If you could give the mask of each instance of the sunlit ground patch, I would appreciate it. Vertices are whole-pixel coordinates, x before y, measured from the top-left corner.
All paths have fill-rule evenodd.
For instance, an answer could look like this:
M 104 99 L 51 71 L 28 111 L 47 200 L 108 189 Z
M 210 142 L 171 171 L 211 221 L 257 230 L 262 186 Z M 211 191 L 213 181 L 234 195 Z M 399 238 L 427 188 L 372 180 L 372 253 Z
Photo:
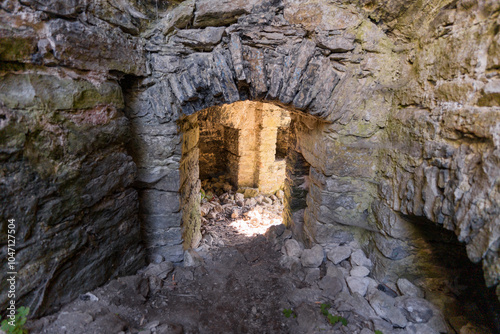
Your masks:
M 238 233 L 247 236 L 252 236 L 260 234 L 264 234 L 270 226 L 275 225 L 279 225 L 283 223 L 283 218 L 275 215 L 264 212 L 262 214 L 257 211 L 257 209 L 253 209 L 245 213 L 245 218 L 237 219 L 230 223 L 230 226 L 236 229 Z

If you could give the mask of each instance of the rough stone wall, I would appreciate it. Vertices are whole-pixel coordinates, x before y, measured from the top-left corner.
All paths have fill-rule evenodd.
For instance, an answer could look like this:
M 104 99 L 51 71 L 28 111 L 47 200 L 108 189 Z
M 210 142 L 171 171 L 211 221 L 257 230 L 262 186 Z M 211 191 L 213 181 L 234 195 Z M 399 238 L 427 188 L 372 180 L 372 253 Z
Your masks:
M 125 147 L 129 139 L 129 122 L 123 113 L 124 101 L 119 79 L 122 74 L 141 75 L 146 74 L 146 63 L 141 40 L 124 32 L 126 22 L 109 23 L 101 19 L 108 16 L 106 10 L 122 13 L 122 20 L 130 19 L 129 31 L 141 21 L 128 12 L 112 7 L 105 1 L 100 8 L 86 2 L 68 1 L 6 1 L 0 3 L 0 200 L 0 256 L 5 260 L 7 249 L 7 219 L 16 219 L 17 304 L 31 307 L 31 314 L 42 314 L 106 282 L 109 278 L 132 273 L 145 264 L 138 214 L 138 197 L 133 185 L 137 169 Z M 5 309 L 7 301 L 7 263 L 2 259 L 0 278 L 0 308 Z
M 180 222 L 180 226 L 182 230 L 182 239 L 175 239 L 183 242 L 184 249 L 188 249 L 197 247 L 202 237 L 200 229 L 201 224 L 200 207 L 200 195 L 201 183 L 199 177 L 199 126 L 197 120 L 196 114 L 182 121 L 180 130 L 182 131 L 182 154 L 180 166 L 180 190 L 181 198 L 179 210 L 182 212 L 182 218 Z M 166 240 L 164 246 L 168 246 L 172 243 Z M 159 203 L 165 205 L 165 201 Z
M 208 106 L 248 99 L 269 101 L 319 117 L 324 123 L 317 127 L 304 127 L 303 135 L 298 136 L 300 151 L 313 168 L 305 222 L 308 233 L 313 240 L 324 243 L 334 238 L 355 236 L 373 252 L 374 260 L 382 265 L 391 261 L 399 261 L 401 271 L 411 262 L 419 245 L 410 242 L 414 227 L 399 214 L 425 217 L 436 223 L 443 223 L 447 214 L 452 222 L 476 220 L 477 237 L 455 223 L 444 225 L 455 230 L 460 238 L 468 244 L 469 256 L 474 261 L 485 259 L 487 282 L 495 284 L 497 249 L 496 214 L 498 206 L 496 195 L 498 165 L 494 154 L 496 147 L 495 139 L 498 123 L 495 105 L 496 33 L 498 10 L 491 1 L 466 2 L 435 1 L 429 6 L 419 3 L 408 5 L 401 2 L 359 4 L 317 1 L 247 2 L 216 3 L 207 0 L 180 4 L 175 14 L 161 22 L 153 31 L 147 48 L 151 51 L 151 64 L 159 84 L 168 86 L 172 99 L 164 104 L 164 109 L 189 114 Z M 452 211 L 440 195 L 451 173 L 435 171 L 444 167 L 434 166 L 444 153 L 430 143 L 430 139 L 439 142 L 456 141 L 456 147 L 469 146 L 471 152 L 491 152 L 482 160 L 489 169 L 475 186 L 458 186 L 462 181 L 450 183 L 450 193 L 472 191 L 464 198 L 448 198 Z M 471 174 L 459 165 L 469 161 L 464 150 L 456 156 L 457 180 L 468 179 Z M 458 127 L 465 134 L 444 135 L 433 130 L 429 122 L 442 127 L 443 121 L 454 133 Z M 475 92 L 474 108 L 465 109 L 445 99 L 462 99 L 454 102 L 463 105 L 470 92 Z M 480 146 L 470 146 L 470 139 L 478 134 L 482 141 L 491 141 L 490 149 Z M 408 201 L 422 202 L 420 210 L 409 211 L 399 204 Z M 187 16 L 193 18 L 193 28 L 174 31 L 171 27 L 184 28 Z M 485 200 L 472 206 L 471 201 L 479 192 Z M 419 169 L 426 175 L 407 184 Z M 472 124 L 481 119 L 490 125 L 478 127 Z M 422 160 L 413 159 L 412 154 L 422 154 Z M 440 200 L 445 206 L 444 212 L 440 209 Z M 394 270 L 393 275 L 405 273 Z
M 141 259 L 135 221 L 134 190 L 130 187 L 136 166 L 143 240 L 149 240 L 150 254 L 180 261 L 183 245 L 196 241 L 196 222 L 181 226 L 185 213 L 196 207 L 189 194 L 197 194 L 194 179 L 181 180 L 182 170 L 194 171 L 197 137 L 188 135 L 196 126 L 177 122 L 204 108 L 249 99 L 274 103 L 319 119 L 304 117 L 297 124 L 296 148 L 311 167 L 304 223 L 307 237 L 319 243 L 356 238 L 371 254 L 379 280 L 386 275 L 404 275 L 422 247 L 407 216 L 422 217 L 453 231 L 466 245 L 471 261 L 482 261 L 488 286 L 499 283 L 499 109 L 499 5 L 496 0 L 372 1 L 269 0 L 232 1 L 188 0 L 169 10 L 157 13 L 141 1 L 108 2 L 24 1 L 8 0 L 1 2 L 0 23 L 1 97 L 3 104 L 2 131 L 2 188 L 6 184 L 2 223 L 21 208 L 24 221 L 18 239 L 27 241 L 23 250 L 53 248 L 50 264 L 37 267 L 27 260 L 20 267 L 37 274 L 25 284 L 25 298 L 37 306 L 59 279 L 72 287 L 65 295 L 50 293 L 56 303 L 76 294 L 83 287 L 79 281 L 98 284 L 108 276 L 132 269 Z M 82 227 L 117 226 L 126 221 L 129 227 L 115 244 L 107 242 L 105 251 L 95 245 Z M 114 249 L 130 251 L 123 258 L 138 262 L 109 265 Z M 120 112 L 119 82 L 125 89 L 125 114 L 130 122 L 130 133 Z M 123 146 L 129 137 L 135 168 Z M 112 273 L 93 270 L 88 264 L 102 265 Z M 66 264 L 75 253 L 83 260 Z M 104 213 L 105 202 L 114 208 Z M 45 227 L 51 220 L 59 222 L 52 227 Z M 87 279 L 99 273 L 99 279 Z
M 217 119 L 218 112 L 212 108 L 210 108 L 197 114 L 200 131 L 199 147 L 200 149 L 199 163 L 200 169 L 200 179 L 203 180 L 215 176 L 226 173 L 228 164 L 227 159 L 228 152 L 226 148 L 224 127 Z
M 273 105 L 253 102 L 240 102 L 218 108 L 209 108 L 197 113 L 197 117 L 200 128 L 200 179 L 211 175 L 227 173 L 232 181 L 235 187 L 254 187 L 265 193 L 273 193 L 283 186 L 286 164 L 284 160 L 276 162 L 276 154 L 278 142 L 278 129 L 289 129 L 290 117 L 288 111 Z M 284 152 L 287 140 L 282 133 L 281 144 Z
M 257 188 L 265 194 L 271 194 L 283 187 L 286 174 L 286 162 L 284 159 L 280 160 L 276 160 L 276 154 L 278 143 L 278 128 L 289 128 L 291 119 L 289 113 L 284 109 L 269 105 L 260 105 L 260 119 L 256 126 L 259 130 L 258 147 L 258 155 L 256 167 L 257 177 Z
M 499 145 L 500 123 L 498 66 L 499 62 L 498 37 L 500 3 L 493 1 L 458 1 L 436 3 L 436 9 L 431 12 L 429 8 L 413 7 L 402 15 L 390 29 L 412 40 L 407 46 L 407 61 L 402 70 L 404 79 L 395 91 L 395 104 L 387 125 L 388 146 L 386 159 L 382 159 L 380 193 L 384 200 L 382 205 L 387 205 L 396 211 L 408 216 L 422 216 L 455 232 L 459 240 L 467 244 L 467 254 L 473 262 L 482 261 L 487 286 L 496 286 L 500 281 L 500 270 L 499 250 L 500 242 Z M 379 221 L 386 225 L 393 216 L 381 213 Z M 418 19 L 405 27 L 413 13 Z

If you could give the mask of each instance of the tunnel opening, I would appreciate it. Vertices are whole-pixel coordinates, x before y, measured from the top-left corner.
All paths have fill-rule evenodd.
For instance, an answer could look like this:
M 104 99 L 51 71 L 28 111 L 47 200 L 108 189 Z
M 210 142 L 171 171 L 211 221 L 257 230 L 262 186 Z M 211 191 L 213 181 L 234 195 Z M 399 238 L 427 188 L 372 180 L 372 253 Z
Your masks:
M 454 232 L 445 229 L 441 226 L 422 217 L 404 216 L 415 228 L 415 234 L 412 241 L 417 247 L 417 260 L 414 267 L 408 271 L 408 278 L 425 290 L 426 298 L 437 305 L 443 310 L 443 314 L 451 326 L 458 332 L 469 323 L 490 333 L 500 333 L 500 303 L 493 288 L 487 288 L 484 277 L 483 269 L 480 263 L 475 264 L 468 258 L 465 245 L 458 241 Z
M 289 150 L 289 137 L 291 120 L 290 111 L 271 104 L 245 101 L 217 107 L 211 107 L 185 118 L 182 122 L 183 137 L 181 167 L 181 184 L 183 237 L 185 242 L 184 247 L 197 249 L 209 242 L 211 245 L 214 238 L 208 235 L 208 230 L 215 234 L 214 225 L 225 223 L 231 225 L 231 230 L 248 236 L 264 233 L 271 225 L 281 225 L 284 221 L 284 212 L 290 201 L 284 198 L 291 193 L 287 189 L 287 157 Z M 198 203 L 188 199 L 197 198 Z

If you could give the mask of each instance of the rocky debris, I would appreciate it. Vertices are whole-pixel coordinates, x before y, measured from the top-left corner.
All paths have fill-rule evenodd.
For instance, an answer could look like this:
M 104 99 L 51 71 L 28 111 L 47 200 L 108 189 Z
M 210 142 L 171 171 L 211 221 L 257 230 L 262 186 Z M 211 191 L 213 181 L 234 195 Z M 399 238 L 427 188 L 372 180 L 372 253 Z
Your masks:
M 250 220 L 276 215 L 273 205 L 258 204 L 256 199 L 254 208 L 230 203 L 221 211 L 215 210 L 220 201 L 229 200 L 235 193 L 224 193 L 203 204 L 211 204 L 209 213 L 216 212 L 216 218 L 203 218 L 203 239 L 198 249 L 186 251 L 184 267 L 174 265 L 170 262 L 153 263 L 139 271 L 139 275 L 119 278 L 92 292 L 98 300 L 78 300 L 66 306 L 60 313 L 30 323 L 33 333 L 65 334 L 65 328 L 71 328 L 74 334 L 109 332 L 129 334 L 148 333 L 219 332 L 226 330 L 239 332 L 272 330 L 277 333 L 302 333 L 306 330 L 312 333 L 373 333 L 376 329 L 386 333 L 452 333 L 440 311 L 431 302 L 415 295 L 422 295 L 422 289 L 403 277 L 394 282 L 379 282 L 372 277 L 371 262 L 357 243 L 331 245 L 325 259 L 325 250 L 318 244 L 307 250 L 283 225 L 267 225 L 268 229 L 264 236 L 258 234 L 249 236 L 234 230 L 232 223 L 240 218 Z M 322 303 L 329 304 L 328 314 L 345 318 L 348 324 L 330 325 L 319 309 Z M 344 252 L 347 248 L 350 254 L 339 262 L 332 252 L 338 250 Z M 285 318 L 282 312 L 289 308 L 296 317 Z M 476 328 L 460 319 L 460 328 Z M 233 220 L 230 216 L 236 210 L 243 210 L 242 214 Z M 254 209 L 260 205 L 263 209 L 259 212 Z M 396 285 L 402 295 L 395 292 Z M 137 305 L 141 305 L 141 311 L 137 311 Z
M 433 308 L 432 304 L 426 300 L 422 298 L 412 297 L 402 297 L 402 299 L 398 300 L 398 306 L 403 309 L 404 314 L 408 320 L 414 323 L 426 323 L 432 318 L 433 314 L 432 308 Z
M 159 33 L 148 35 L 147 41 L 125 33 L 138 34 L 136 22 L 144 16 L 128 0 L 98 1 L 99 7 L 88 1 L 6 0 L 1 3 L 1 58 L 10 62 L 28 62 L 25 68 L 12 67 L 17 77 L 46 66 L 58 70 L 58 76 L 74 78 L 82 70 L 99 82 L 103 76 L 116 77 L 131 74 L 127 79 L 139 92 L 129 92 L 127 106 L 130 118 L 143 125 L 173 124 L 180 116 L 213 105 L 262 96 L 288 103 L 335 124 L 330 136 L 311 143 L 324 142 L 323 148 L 311 156 L 314 167 L 324 171 L 326 189 L 314 189 L 316 203 L 329 203 L 318 220 L 375 229 L 370 223 L 375 221 L 391 237 L 404 240 L 407 225 L 385 209 L 391 208 L 406 216 L 425 217 L 456 233 L 466 243 L 469 256 L 475 263 L 482 260 L 488 286 L 499 282 L 497 242 L 499 235 L 496 227 L 499 198 L 497 188 L 498 160 L 498 81 L 494 74 L 499 64 L 499 37 L 494 28 L 497 9 L 496 2 L 459 1 L 456 6 L 438 6 L 431 11 L 422 10 L 426 2 L 418 2 L 407 11 L 400 0 L 366 6 L 345 6 L 334 1 L 284 1 L 278 6 L 266 1 L 185 1 L 161 19 Z M 58 263 L 65 264 L 83 249 L 96 249 L 94 256 L 84 255 L 88 259 L 104 259 L 94 269 L 110 264 L 117 250 L 131 249 L 125 257 L 129 259 L 140 252 L 129 235 L 138 235 L 138 219 L 135 195 L 115 190 L 128 188 L 128 182 L 102 182 L 102 175 L 86 180 L 91 170 L 114 170 L 134 180 L 133 161 L 126 169 L 103 159 L 110 151 L 88 156 L 89 161 L 104 161 L 87 168 L 79 167 L 92 145 L 87 142 L 57 146 L 66 139 L 64 133 L 71 133 L 70 138 L 104 138 L 107 146 L 115 130 L 107 127 L 98 131 L 89 125 L 89 137 L 71 132 L 72 122 L 44 119 L 47 128 L 18 130 L 11 125 L 5 130 L 17 145 L 7 148 L 8 152 L 3 203 L 14 212 L 23 201 L 29 213 L 27 231 L 45 230 L 38 222 L 59 227 L 63 217 L 91 217 L 89 223 L 83 221 L 63 222 L 69 226 L 89 226 L 89 236 L 98 235 L 91 230 L 130 231 L 124 235 L 104 236 L 105 240 L 125 240 L 126 244 L 106 244 L 108 251 L 82 240 L 70 240 L 72 235 L 88 235 L 72 229 L 46 233 L 58 237 L 56 249 L 37 249 L 39 254 L 65 253 Z M 163 136 L 148 140 L 147 153 L 135 156 L 137 163 L 155 167 L 176 164 L 180 158 L 174 131 L 170 136 L 173 143 L 154 148 L 153 142 Z M 149 251 L 169 260 L 183 256 L 178 225 L 173 237 L 144 240 Z M 103 195 L 95 197 L 92 190 L 77 200 L 73 195 L 47 196 L 54 185 L 39 180 L 58 180 L 59 184 L 78 184 L 79 188 L 68 190 L 72 194 L 79 194 L 81 188 L 107 185 Z M 403 242 L 374 237 L 372 241 L 382 256 L 396 261 L 409 255 Z M 166 223 L 180 220 L 171 213 L 147 213 L 141 220 L 149 231 L 162 232 Z M 97 281 L 102 282 L 128 268 L 135 271 L 134 261 L 123 261 L 125 268 L 114 262 Z M 33 95 L 42 103 L 40 109 L 53 111 L 52 88 Z M 375 147 L 398 147 L 382 155 L 358 149 L 386 137 L 388 142 L 377 142 Z M 39 282 L 50 273 L 46 270 L 24 288 L 28 291 L 45 291 L 45 283 Z M 113 195 L 131 198 L 110 210 L 103 210 Z M 52 152 L 65 158 L 53 160 L 30 153 L 32 145 L 39 152 Z M 22 143 L 25 134 L 38 134 L 56 147 L 53 151 L 34 137 Z M 26 185 L 13 180 L 27 180 L 31 174 L 36 181 L 29 182 L 36 191 L 20 192 Z M 10 163 L 17 156 L 31 157 L 32 166 Z M 389 24 L 383 30 L 368 19 L 365 9 L 373 13 L 372 20 Z M 425 45 L 420 48 L 397 44 L 406 39 Z M 38 169 L 58 170 L 54 175 L 38 175 Z M 30 89 L 12 89 L 20 96 L 29 96 Z M 129 218 L 109 223 L 107 217 L 120 216 Z M 157 156 L 145 163 L 149 156 L 159 152 L 170 160 Z M 148 76 L 151 69 L 152 75 L 135 83 L 133 76 Z M 385 97 L 388 86 L 394 94 L 394 100 Z M 33 304 L 48 305 L 55 301 L 37 301 Z M 54 212 L 57 216 L 46 220 L 47 212 Z M 422 17 L 418 20 L 407 20 L 416 13 Z M 71 114 L 80 115 L 83 111 L 71 108 Z M 485 146 L 478 150 L 476 141 L 484 141 Z M 43 215 L 35 220 L 32 208 Z M 345 138 L 357 138 L 350 147 Z M 28 121 L 11 122 L 24 127 Z M 73 158 L 72 151 L 85 152 Z M 394 104 L 403 107 L 392 113 Z M 60 282 L 48 282 L 49 286 L 56 287 Z M 144 52 L 142 43 L 147 43 L 148 53 Z M 318 237 L 339 236 L 318 233 Z M 72 96 L 88 96 L 91 91 Z M 87 274 L 95 271 L 82 266 Z M 399 36 L 396 44 L 390 35 Z M 483 58 L 478 66 L 477 53 Z M 341 175 L 341 182 L 331 175 Z M 73 268 L 68 272 L 81 273 Z
M 327 253 L 327 263 L 322 263 L 324 259 L 322 246 L 317 245 L 308 250 L 303 248 L 301 243 L 292 238 L 284 241 L 280 265 L 287 269 L 299 280 L 311 287 L 296 290 L 289 298 L 292 305 L 297 306 L 313 301 L 324 302 L 331 300 L 333 307 L 328 311 L 335 315 L 341 314 L 345 316 L 354 314 L 360 319 L 371 323 L 374 329 L 378 329 L 385 333 L 400 333 L 426 331 L 433 333 L 446 333 L 450 330 L 438 308 L 430 302 L 414 295 L 423 295 L 423 290 L 402 277 L 395 282 L 379 282 L 371 276 L 372 263 L 357 243 L 329 245 Z M 321 274 L 320 266 L 326 265 L 326 275 Z M 405 293 L 400 295 L 395 291 L 396 286 Z M 315 261 L 311 260 L 313 252 L 316 256 Z M 316 267 L 310 269 L 312 261 Z

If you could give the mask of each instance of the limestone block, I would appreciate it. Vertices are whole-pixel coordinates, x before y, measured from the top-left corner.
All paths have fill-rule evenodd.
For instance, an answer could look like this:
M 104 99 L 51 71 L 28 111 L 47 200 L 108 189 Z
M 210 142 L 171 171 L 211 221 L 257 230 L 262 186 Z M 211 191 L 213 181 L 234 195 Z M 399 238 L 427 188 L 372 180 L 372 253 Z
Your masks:
M 308 198 L 308 202 L 311 206 L 311 212 L 318 221 L 324 224 L 339 224 L 350 226 L 356 226 L 371 230 L 376 230 L 374 222 L 370 218 L 368 209 L 371 205 L 373 198 L 370 194 L 366 192 L 343 194 L 338 194 L 325 192 L 321 192 L 315 184 L 311 184 Z
M 376 291 L 376 292 L 370 295 L 368 299 L 370 304 L 378 315 L 383 318 L 391 322 L 392 324 L 402 328 L 406 327 L 408 322 L 406 318 L 403 314 L 400 308 L 396 307 L 395 304 L 396 300 L 393 298 L 380 291 Z
M 127 102 L 126 113 L 131 119 L 134 126 L 134 130 L 138 133 L 172 135 L 177 133 L 177 125 L 172 122 L 180 117 L 181 112 L 181 108 L 166 79 L 154 84 L 147 83 L 146 87 L 138 91 L 129 92 L 126 96 Z M 163 64 L 171 64 L 172 62 L 164 58 L 156 59 L 153 54 L 152 65 L 159 71 L 164 71 Z
M 351 261 L 352 265 L 361 266 L 365 266 L 369 268 L 373 267 L 371 266 L 373 265 L 371 260 L 367 258 L 364 252 L 360 249 L 358 249 L 351 254 Z
M 83 80 L 73 80 L 69 78 L 62 79 L 56 76 L 47 74 L 24 74 L 20 75 L 8 74 L 0 78 L 0 82 L 2 89 L 0 96 L 5 106 L 12 108 L 30 108 L 43 109 L 50 108 L 55 110 L 74 109 L 83 109 L 92 108 L 99 104 L 112 104 L 118 108 L 123 108 L 124 104 L 121 89 L 117 83 L 112 81 L 107 81 L 98 86 L 93 85 L 91 82 Z
M 199 50 L 208 51 L 212 50 L 214 46 L 220 42 L 225 29 L 224 27 L 208 27 L 204 29 L 187 29 L 179 30 L 172 38 L 173 41 L 181 43 L 186 46 L 195 49 Z
M 284 2 L 285 7 L 284 16 L 286 20 L 293 24 L 302 24 L 306 30 L 310 31 L 321 30 L 325 31 L 344 30 L 358 25 L 361 19 L 351 10 L 343 8 L 331 3 L 326 3 L 314 0 L 306 1 L 300 1 L 288 0 Z
M 78 0 L 58 0 L 54 1 L 38 0 L 22 0 L 23 4 L 30 5 L 32 8 L 61 16 L 71 17 L 75 17 L 78 13 L 84 10 L 86 6 L 85 2 Z
M 161 246 L 153 248 L 148 249 L 148 253 L 151 254 L 158 254 L 162 256 L 167 260 L 165 261 L 172 261 L 170 262 L 178 263 L 182 261 L 184 256 L 184 250 L 182 244 L 180 245 L 168 246 Z
M 145 244 L 147 248 L 151 248 L 163 246 L 179 245 L 183 243 L 181 229 L 176 227 L 172 227 L 174 228 L 147 230 L 145 233 Z
M 56 60 L 63 65 L 88 70 L 100 70 L 104 71 L 115 70 L 130 74 L 143 75 L 147 73 L 146 64 L 146 60 L 140 40 L 128 36 L 116 30 L 108 29 L 108 30 L 93 26 L 88 26 L 78 21 L 67 21 L 60 19 L 53 19 L 47 25 L 47 34 L 52 48 L 52 52 Z
M 139 198 L 140 202 L 141 212 L 145 214 L 164 215 L 174 212 L 178 212 L 180 209 L 180 194 L 172 192 L 168 192 L 155 190 L 141 190 Z
M 139 188 L 154 188 L 159 190 L 168 191 L 172 192 L 179 191 L 180 187 L 180 171 L 163 166 L 157 166 L 159 167 L 145 168 L 140 168 L 138 169 L 136 181 Z
M 351 269 L 350 274 L 351 276 L 356 277 L 363 277 L 367 276 L 370 272 L 370 271 L 367 267 L 361 266 L 355 266 Z
M 298 109 L 306 111 L 309 106 L 311 113 L 316 114 L 311 110 L 315 109 L 319 111 L 324 110 L 327 101 L 338 83 L 340 79 L 328 59 L 320 57 L 315 57 L 309 64 L 301 79 L 300 87 L 297 94 L 293 100 L 293 106 Z
M 312 240 L 323 245 L 334 243 L 338 244 L 348 242 L 354 240 L 354 233 L 351 232 L 347 226 L 345 227 L 337 225 L 329 224 L 323 224 L 317 221 L 312 217 L 308 208 L 305 212 L 304 216 L 305 224 L 305 232 L 308 237 Z
M 424 291 L 419 288 L 405 278 L 399 278 L 397 282 L 397 286 L 399 290 L 402 294 L 406 296 L 423 298 L 424 296 Z
M 226 103 L 232 103 L 240 100 L 240 96 L 236 85 L 234 81 L 232 71 L 230 67 L 230 60 L 229 55 L 225 55 L 218 51 L 213 51 L 213 57 L 215 68 L 214 70 L 216 75 L 217 81 L 225 88 L 222 92 Z
M 293 66 L 289 69 L 289 73 L 286 81 L 282 90 L 280 97 L 280 101 L 286 104 L 292 102 L 294 97 L 298 91 L 301 78 L 309 62 L 314 54 L 315 48 L 315 43 L 309 40 L 304 40 L 300 45 L 297 51 L 296 58 Z
M 402 308 L 408 320 L 415 323 L 426 323 L 434 316 L 433 309 L 433 305 L 428 301 L 422 298 L 414 297 L 399 297 L 402 298 L 397 301 L 396 305 Z
M 194 14 L 195 4 L 194 0 L 183 1 L 183 2 L 167 13 L 167 15 L 163 18 L 162 18 L 156 27 L 161 30 L 164 35 L 168 34 L 176 28 L 181 29 L 187 27 L 192 21 Z
M 160 136 L 145 134 L 139 135 L 133 138 L 131 142 L 131 147 L 137 164 L 139 168 L 147 168 L 153 166 L 167 166 L 176 160 L 179 161 L 180 157 L 175 158 L 174 153 L 181 142 L 181 138 L 178 136 Z
M 91 2 L 88 10 L 101 19 L 111 24 L 119 27 L 125 32 L 134 35 L 138 35 L 141 27 L 141 20 L 145 20 L 149 18 L 130 2 L 121 0 L 116 1 L 106 0 L 107 1 Z
M 375 201 L 372 206 L 373 211 L 376 213 L 377 221 L 381 229 L 389 235 L 395 238 L 400 239 L 407 239 L 411 237 L 415 232 L 415 226 L 409 222 L 403 219 L 392 210 L 380 201 Z
M 140 214 L 141 221 L 145 229 L 150 229 L 148 230 L 154 231 L 157 229 L 167 229 L 173 227 L 179 227 L 181 223 L 181 211 L 176 213 L 158 214 Z
M 352 250 L 350 246 L 346 245 L 342 246 L 336 246 L 330 249 L 327 254 L 327 258 L 335 264 L 338 264 L 344 260 L 349 258 L 351 255 Z
M 339 312 L 346 311 L 350 311 L 355 313 L 367 319 L 376 317 L 376 313 L 365 298 L 359 294 L 355 292 L 352 296 L 346 291 L 336 296 L 335 300 L 335 304 Z
M 300 258 L 304 249 L 302 245 L 298 243 L 295 239 L 289 239 L 285 241 L 284 245 L 286 252 L 288 256 Z
M 352 276 L 347 276 L 346 279 L 347 284 L 352 294 L 356 293 L 364 297 L 368 289 L 369 282 L 368 278 L 364 277 Z
M 247 80 L 251 87 L 251 94 L 254 99 L 258 99 L 264 97 L 268 89 L 266 79 L 267 75 L 265 70 L 266 68 L 264 62 L 264 54 L 261 50 L 254 48 L 247 47 L 243 47 L 243 59 L 247 65 L 248 71 L 248 76 L 246 76 Z
M 32 55 L 35 54 L 37 47 L 38 37 L 35 29 L 24 22 L 21 17 L 7 14 L 7 12 L 3 11 L 0 14 L 0 59 L 3 61 L 32 61 Z M 19 22 L 23 22 L 25 24 L 19 24 Z
M 332 36 L 324 35 L 316 35 L 316 42 L 318 46 L 323 47 L 329 49 L 334 52 L 347 52 L 352 50 L 355 48 L 354 41 L 354 36 L 348 36 L 336 35 Z
M 411 247 L 407 244 L 397 239 L 389 238 L 391 237 L 386 237 L 376 232 L 373 236 L 377 249 L 386 257 L 392 260 L 400 260 L 405 258 L 410 255 L 411 251 Z
M 238 34 L 234 33 L 231 36 L 231 40 L 229 45 L 229 49 L 231 53 L 232 61 L 236 73 L 236 77 L 239 82 L 246 82 L 247 77 L 244 70 L 243 59 L 243 55 L 241 39 Z
M 338 277 L 328 276 L 329 275 L 325 276 L 319 281 L 318 285 L 321 290 L 323 290 L 323 294 L 325 297 L 332 298 L 332 299 L 343 290 L 343 285 L 341 279 L 337 278 Z
M 215 2 L 208 0 L 200 0 L 202 1 L 197 1 L 196 6 L 194 22 L 194 27 L 219 26 L 224 26 L 229 24 L 235 22 L 240 15 L 249 13 L 253 7 L 255 5 L 261 1 L 259 0 L 252 0 L 248 1 L 238 0 L 234 1 L 226 0 Z

